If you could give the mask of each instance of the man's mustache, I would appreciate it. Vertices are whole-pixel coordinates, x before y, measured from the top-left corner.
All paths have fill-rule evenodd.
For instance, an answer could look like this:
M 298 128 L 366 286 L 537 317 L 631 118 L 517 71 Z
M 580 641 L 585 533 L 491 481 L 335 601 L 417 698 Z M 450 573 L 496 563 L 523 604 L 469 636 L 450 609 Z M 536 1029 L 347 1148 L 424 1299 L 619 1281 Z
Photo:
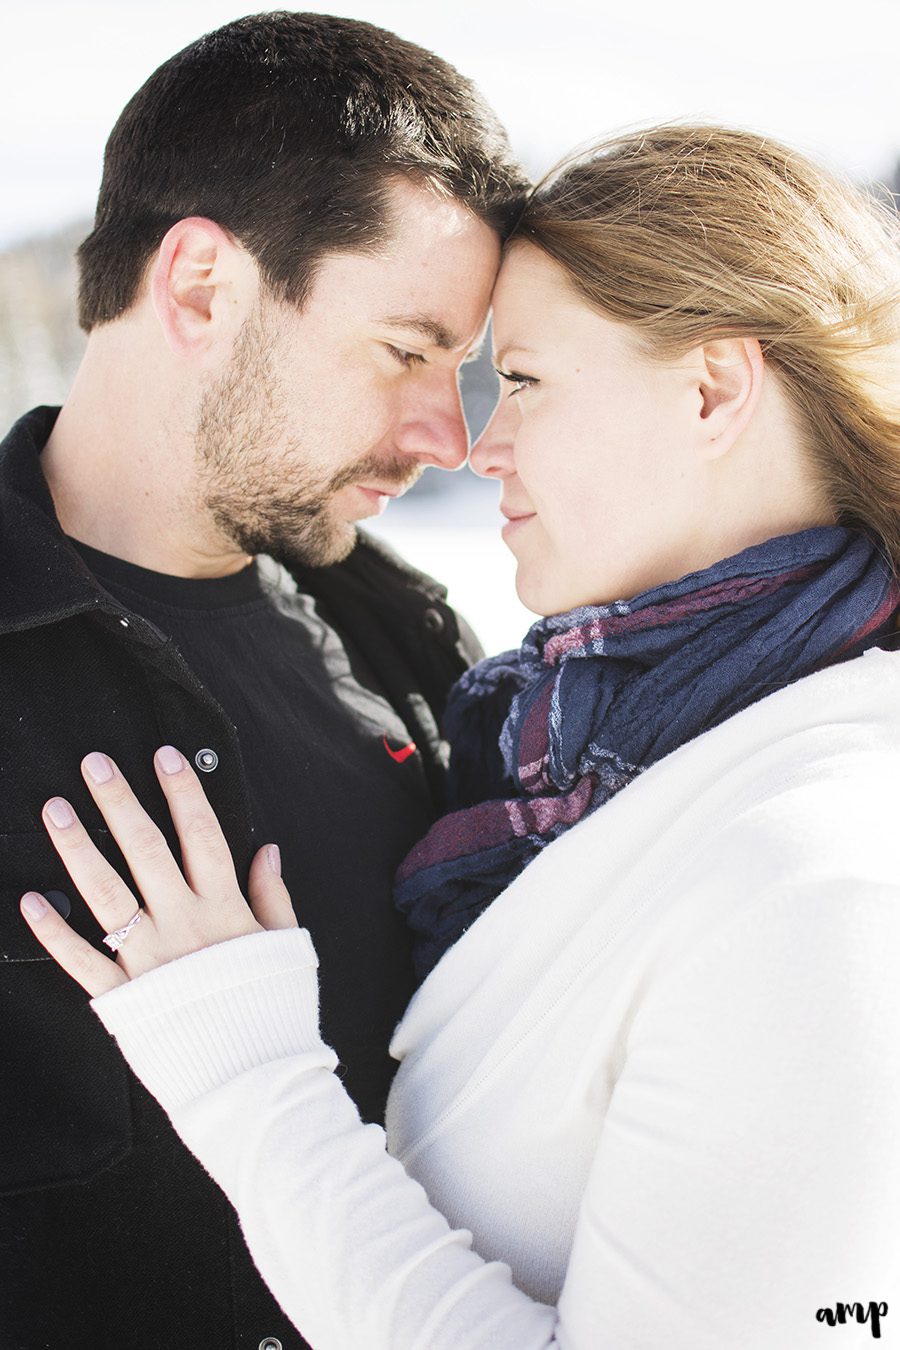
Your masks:
M 362 482 L 376 486 L 407 491 L 421 476 L 425 466 L 406 456 L 394 456 L 387 459 L 372 453 L 353 464 L 346 466 L 333 477 L 329 485 L 329 495 L 347 486 Z

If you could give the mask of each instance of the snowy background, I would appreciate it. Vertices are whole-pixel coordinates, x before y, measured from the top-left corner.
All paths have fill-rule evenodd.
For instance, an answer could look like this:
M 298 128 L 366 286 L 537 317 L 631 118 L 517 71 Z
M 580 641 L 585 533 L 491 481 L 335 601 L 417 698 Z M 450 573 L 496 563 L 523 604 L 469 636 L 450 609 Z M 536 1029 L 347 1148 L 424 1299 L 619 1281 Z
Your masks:
M 857 0 L 852 6 L 804 0 L 756 0 L 752 5 L 713 0 L 643 0 L 641 6 L 562 0 L 550 5 L 504 0 L 366 0 L 356 3 L 305 6 L 373 21 L 437 51 L 475 79 L 509 127 L 515 150 L 535 174 L 545 169 L 564 151 L 614 128 L 671 117 L 713 118 L 765 131 L 864 181 L 896 181 L 900 144 L 900 98 L 896 89 L 900 10 L 897 0 Z M 121 0 L 117 3 L 0 0 L 0 413 L 6 422 L 29 406 L 62 398 L 82 343 L 71 317 L 72 249 L 86 231 L 99 181 L 104 141 L 123 104 L 158 64 L 200 34 L 253 9 L 214 0 Z M 496 487 L 432 471 L 410 498 L 394 505 L 378 527 L 414 561 L 450 583 L 451 597 L 473 620 L 491 651 L 517 642 L 531 617 L 512 599 L 513 565 L 497 536 Z M 485 411 L 483 386 L 475 391 L 473 420 L 480 423 Z

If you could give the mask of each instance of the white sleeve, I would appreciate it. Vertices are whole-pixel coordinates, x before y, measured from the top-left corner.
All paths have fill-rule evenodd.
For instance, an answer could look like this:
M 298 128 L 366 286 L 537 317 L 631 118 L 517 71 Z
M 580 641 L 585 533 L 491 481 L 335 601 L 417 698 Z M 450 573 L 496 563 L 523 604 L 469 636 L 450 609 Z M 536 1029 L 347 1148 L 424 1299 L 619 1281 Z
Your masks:
M 362 1123 L 334 1074 L 335 1058 L 318 1036 L 315 955 L 306 932 L 257 934 L 180 960 L 94 1001 L 131 1063 L 238 1211 L 253 1258 L 288 1315 L 317 1350 L 724 1350 L 829 1350 L 828 1327 L 815 1319 L 818 1309 L 840 1302 L 894 1302 L 900 1326 L 900 1152 L 896 1145 L 900 1115 L 900 957 L 896 921 L 885 916 L 900 900 L 869 889 L 861 895 L 791 894 L 762 901 L 647 995 L 632 1025 L 626 1061 L 614 1091 L 578 1223 L 570 1266 L 558 1309 L 534 1302 L 512 1286 L 507 1268 L 472 1253 L 469 1233 L 452 1229 L 387 1151 L 382 1130 Z M 830 1331 L 852 1348 L 871 1340 L 870 1324 Z M 883 1344 L 893 1345 L 889 1315 L 881 1322 Z
M 364 1123 L 335 1075 L 336 1057 L 319 1038 L 316 955 L 305 929 L 244 936 L 172 962 L 93 1001 L 93 1008 L 117 1039 L 132 1068 L 163 1105 L 178 1132 L 235 1206 L 253 1259 L 284 1310 L 315 1350 L 370 1350 L 546 1350 L 554 1345 L 555 1310 L 527 1298 L 512 1285 L 507 1266 L 483 1261 L 471 1251 L 471 1233 L 453 1229 L 429 1203 L 425 1192 L 386 1151 L 384 1130 Z

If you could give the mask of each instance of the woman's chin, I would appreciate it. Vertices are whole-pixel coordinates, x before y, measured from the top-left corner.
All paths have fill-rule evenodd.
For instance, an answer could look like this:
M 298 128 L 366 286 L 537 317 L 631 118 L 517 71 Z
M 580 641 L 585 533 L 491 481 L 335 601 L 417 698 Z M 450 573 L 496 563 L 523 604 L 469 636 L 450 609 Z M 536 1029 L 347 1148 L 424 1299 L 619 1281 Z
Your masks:
M 543 617 L 565 613 L 581 606 L 603 603 L 593 596 L 591 578 L 571 575 L 571 569 L 549 566 L 546 559 L 531 557 L 518 557 L 515 581 L 516 593 L 522 605 L 536 615 Z
M 535 575 L 535 571 L 519 563 L 516 574 L 515 587 L 518 598 L 522 605 L 538 617 L 545 617 L 558 613 L 564 612 L 561 606 L 555 602 L 554 587 L 548 586 L 546 574 L 542 577 Z

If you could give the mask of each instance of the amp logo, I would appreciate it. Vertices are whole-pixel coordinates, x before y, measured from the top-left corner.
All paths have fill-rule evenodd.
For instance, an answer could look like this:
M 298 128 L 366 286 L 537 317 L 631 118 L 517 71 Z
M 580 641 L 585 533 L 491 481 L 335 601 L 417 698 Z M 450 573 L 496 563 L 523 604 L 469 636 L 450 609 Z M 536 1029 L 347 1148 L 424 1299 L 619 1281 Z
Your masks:
M 888 1303 L 869 1302 L 866 1308 L 860 1303 L 837 1303 L 834 1308 L 819 1308 L 816 1314 L 816 1320 L 829 1326 L 843 1325 L 854 1321 L 861 1325 L 870 1320 L 872 1337 L 878 1340 L 881 1336 L 881 1319 L 888 1314 Z

